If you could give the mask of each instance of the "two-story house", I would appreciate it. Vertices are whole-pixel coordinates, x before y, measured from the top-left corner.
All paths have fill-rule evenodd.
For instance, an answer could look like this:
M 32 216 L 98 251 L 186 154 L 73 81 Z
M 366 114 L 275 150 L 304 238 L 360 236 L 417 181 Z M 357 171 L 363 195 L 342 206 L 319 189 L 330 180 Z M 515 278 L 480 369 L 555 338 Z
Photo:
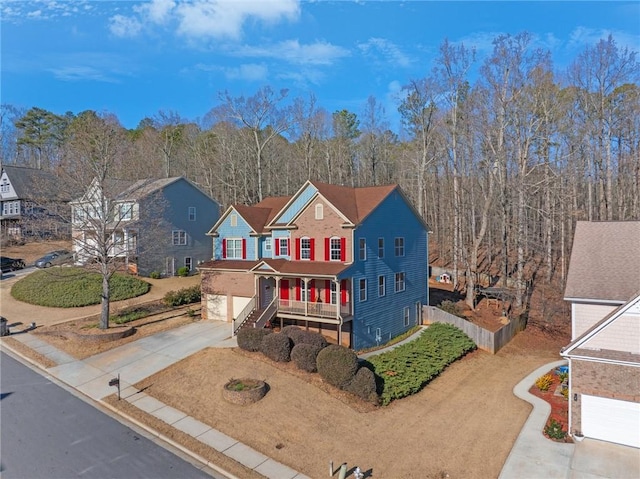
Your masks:
M 235 205 L 228 208 L 208 233 L 213 237 L 214 259 L 199 266 L 202 276 L 203 315 L 208 318 L 233 322 L 233 332 L 249 321 L 261 328 L 268 321 L 275 325 L 294 324 L 320 332 L 353 349 L 361 349 L 384 343 L 421 322 L 422 305 L 428 303 L 428 228 L 397 185 L 354 188 L 307 181 L 292 197 L 270 197 L 253 206 Z
M 68 238 L 71 232 L 70 223 L 70 210 L 69 203 L 72 198 L 72 194 L 68 188 L 61 184 L 61 180 L 51 171 L 11 165 L 3 165 L 0 177 L 0 228 L 2 232 L 2 238 L 46 237 Z
M 144 276 L 156 272 L 166 276 L 174 276 L 179 268 L 187 267 L 191 273 L 196 269 L 197 264 L 211 258 L 211 243 L 207 233 L 212 222 L 216 222 L 220 214 L 219 204 L 183 176 L 159 179 L 149 179 L 134 181 L 109 179 L 100 184 L 94 180 L 83 197 L 73 202 L 73 243 L 77 263 L 84 264 L 101 255 L 121 261 L 126 268 Z
M 569 361 L 569 432 L 575 436 L 592 438 L 640 448 L 640 221 L 590 222 L 577 222 L 564 298 L 571 303 L 572 342 L 560 352 Z

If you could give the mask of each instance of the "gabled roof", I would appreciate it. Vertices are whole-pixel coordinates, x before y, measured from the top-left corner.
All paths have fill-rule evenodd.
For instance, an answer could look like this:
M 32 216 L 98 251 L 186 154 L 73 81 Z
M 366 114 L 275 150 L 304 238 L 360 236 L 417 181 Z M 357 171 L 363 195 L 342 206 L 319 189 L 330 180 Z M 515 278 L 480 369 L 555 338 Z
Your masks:
M 599 334 L 603 334 L 604 329 L 626 313 L 636 310 L 640 310 L 640 292 L 636 292 L 632 298 L 624 304 L 614 310 L 578 337 L 567 346 L 561 350 L 562 357 L 583 357 L 603 360 L 631 362 L 640 364 L 640 355 L 624 351 L 599 349 L 595 349 L 586 347 L 589 341 Z M 635 326 L 640 329 L 640 320 Z
M 624 303 L 636 292 L 640 283 L 640 221 L 591 222 L 579 221 L 576 226 L 564 297 L 568 300 L 593 300 L 610 301 Z
M 353 188 L 317 182 L 311 182 L 316 188 L 320 194 L 324 197 L 349 219 L 355 225 L 360 224 L 391 192 L 397 188 L 396 184 L 391 185 Z
M 148 196 L 151 194 L 161 190 L 167 186 L 183 178 L 181 177 L 169 177 L 171 178 L 151 179 L 147 179 L 139 180 L 130 185 L 124 190 L 118 193 L 114 198 L 119 201 L 132 201 L 139 200 Z
M 7 175 L 18 198 L 24 199 L 39 200 L 45 199 L 61 201 L 71 201 L 72 193 L 67 188 L 61 188 L 61 180 L 52 171 L 20 166 L 8 165 L 3 165 L 2 169 Z

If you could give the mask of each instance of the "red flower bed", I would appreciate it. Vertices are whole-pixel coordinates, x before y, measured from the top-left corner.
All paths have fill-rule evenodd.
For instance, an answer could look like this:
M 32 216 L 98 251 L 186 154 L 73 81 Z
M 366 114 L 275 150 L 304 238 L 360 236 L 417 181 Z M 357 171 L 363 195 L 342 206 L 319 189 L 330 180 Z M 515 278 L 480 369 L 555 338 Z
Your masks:
M 561 380 L 554 369 L 548 372 L 552 379 L 549 387 L 547 391 L 541 391 L 535 384 L 530 388 L 529 392 L 535 396 L 544 400 L 551 405 L 551 412 L 546 424 L 548 426 L 552 419 L 556 421 L 561 425 L 564 432 L 568 433 L 568 410 L 569 402 L 561 393 Z M 562 442 L 573 442 L 568 435 L 562 440 L 551 438 L 543 430 L 543 434 L 550 439 Z

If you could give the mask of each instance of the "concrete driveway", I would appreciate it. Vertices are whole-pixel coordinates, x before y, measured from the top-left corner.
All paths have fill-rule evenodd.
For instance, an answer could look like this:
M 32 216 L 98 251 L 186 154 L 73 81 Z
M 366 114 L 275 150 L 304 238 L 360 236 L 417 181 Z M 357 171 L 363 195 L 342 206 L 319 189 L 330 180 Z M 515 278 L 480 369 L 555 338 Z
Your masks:
M 581 442 L 577 442 L 572 457 L 568 479 L 601 479 L 605 478 L 618 479 L 633 479 L 640 478 L 640 449 L 586 438 Z

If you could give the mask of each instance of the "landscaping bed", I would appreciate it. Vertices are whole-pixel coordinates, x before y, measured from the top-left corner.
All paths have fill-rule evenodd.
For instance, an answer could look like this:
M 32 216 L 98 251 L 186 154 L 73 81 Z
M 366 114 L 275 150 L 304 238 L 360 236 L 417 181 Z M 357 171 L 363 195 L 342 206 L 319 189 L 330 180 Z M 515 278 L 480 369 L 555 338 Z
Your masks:
M 569 405 L 568 398 L 562 394 L 562 378 L 557 372 L 557 370 L 551 370 L 544 376 L 548 376 L 549 388 L 545 391 L 541 390 L 538 386 L 534 385 L 530 388 L 529 392 L 535 396 L 545 400 L 551 407 L 551 412 L 546 424 L 543 432 L 546 437 L 552 440 L 560 442 L 574 442 L 567 434 L 568 430 L 568 415 Z

